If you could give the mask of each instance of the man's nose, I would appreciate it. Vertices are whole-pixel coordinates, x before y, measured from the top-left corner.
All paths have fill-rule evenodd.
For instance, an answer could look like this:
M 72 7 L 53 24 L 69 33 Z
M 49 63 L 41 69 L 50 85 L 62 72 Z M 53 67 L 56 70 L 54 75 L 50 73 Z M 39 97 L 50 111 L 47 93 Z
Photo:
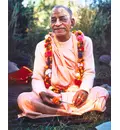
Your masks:
M 59 19 L 57 19 L 55 25 L 57 26 L 61 25 L 61 23 Z

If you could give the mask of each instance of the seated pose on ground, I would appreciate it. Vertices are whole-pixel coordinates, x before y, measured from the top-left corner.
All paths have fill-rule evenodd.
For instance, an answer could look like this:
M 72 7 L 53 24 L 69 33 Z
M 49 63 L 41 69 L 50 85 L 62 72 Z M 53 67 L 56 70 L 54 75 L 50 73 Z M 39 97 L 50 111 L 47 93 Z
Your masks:
M 99 86 L 93 87 L 94 78 L 95 76 L 95 72 L 93 52 L 93 48 L 91 39 L 83 34 L 80 30 L 74 31 L 72 32 L 71 30 L 75 23 L 75 21 L 72 15 L 72 11 L 68 8 L 60 5 L 61 6 L 56 6 L 52 9 L 51 18 L 51 24 L 52 32 L 46 35 L 44 40 L 37 44 L 35 52 L 35 56 L 33 73 L 32 78 L 32 92 L 25 92 L 20 94 L 17 99 L 19 108 L 23 111 L 17 116 L 20 117 L 25 116 L 33 119 L 42 117 L 58 115 L 81 115 L 86 112 L 90 111 L 95 110 L 103 112 L 106 108 L 106 101 L 108 97 L 108 93 L 107 90 Z

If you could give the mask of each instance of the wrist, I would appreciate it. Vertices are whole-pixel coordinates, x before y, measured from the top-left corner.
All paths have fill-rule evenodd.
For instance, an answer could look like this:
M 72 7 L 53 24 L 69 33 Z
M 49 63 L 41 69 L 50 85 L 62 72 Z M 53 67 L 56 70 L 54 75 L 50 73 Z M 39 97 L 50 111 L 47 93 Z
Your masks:
M 82 90 L 78 90 L 86 95 L 90 94 L 87 92 L 89 91 L 83 90 L 81 89 Z
M 81 90 L 88 93 L 89 94 L 90 89 L 86 88 L 79 88 L 78 92 L 79 91 Z

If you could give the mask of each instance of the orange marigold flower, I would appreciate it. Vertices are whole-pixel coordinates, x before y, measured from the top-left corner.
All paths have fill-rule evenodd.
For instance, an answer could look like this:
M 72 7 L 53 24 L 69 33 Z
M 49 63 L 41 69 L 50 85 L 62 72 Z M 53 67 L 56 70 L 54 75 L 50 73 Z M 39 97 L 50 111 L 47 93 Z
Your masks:
M 46 64 L 45 69 L 48 69 L 48 65 L 47 66 Z
M 60 103 L 60 98 L 58 97 L 54 97 L 53 99 L 52 97 L 52 102 L 57 105 L 60 105 L 61 101 Z
M 82 33 L 82 31 L 80 30 L 78 30 L 78 34 L 81 35 Z

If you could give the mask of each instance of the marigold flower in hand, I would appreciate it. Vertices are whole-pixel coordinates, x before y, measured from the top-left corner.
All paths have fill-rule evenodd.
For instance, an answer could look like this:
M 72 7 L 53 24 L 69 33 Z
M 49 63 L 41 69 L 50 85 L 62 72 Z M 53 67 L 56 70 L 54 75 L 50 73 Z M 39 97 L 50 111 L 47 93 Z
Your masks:
M 52 102 L 57 105 L 60 105 L 61 102 L 59 97 L 54 97 L 53 99 L 52 97 Z

